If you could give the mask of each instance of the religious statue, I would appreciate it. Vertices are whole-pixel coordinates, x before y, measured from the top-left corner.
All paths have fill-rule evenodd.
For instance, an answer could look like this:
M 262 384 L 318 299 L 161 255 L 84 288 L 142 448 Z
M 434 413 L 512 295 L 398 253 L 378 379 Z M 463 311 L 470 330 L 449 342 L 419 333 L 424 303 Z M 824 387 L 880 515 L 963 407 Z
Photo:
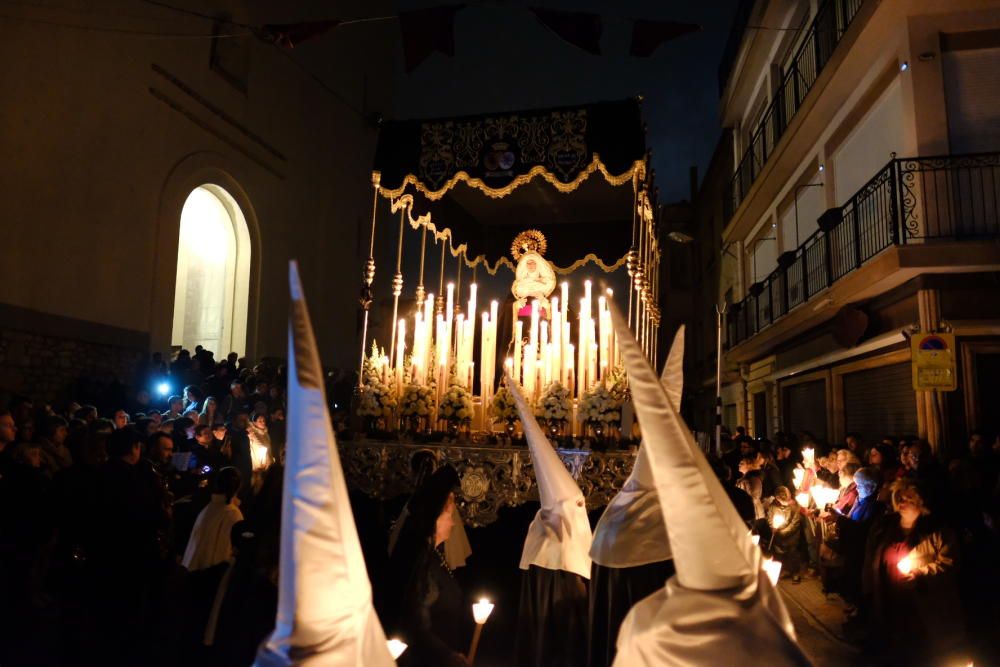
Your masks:
M 515 298 L 514 309 L 518 316 L 530 315 L 531 301 L 538 299 L 540 310 L 544 312 L 544 317 L 548 316 L 550 310 L 548 297 L 556 287 L 556 276 L 551 264 L 543 258 L 547 245 L 544 235 L 536 230 L 527 230 L 516 237 L 511 248 L 512 255 L 517 262 L 514 281 L 510 290 Z

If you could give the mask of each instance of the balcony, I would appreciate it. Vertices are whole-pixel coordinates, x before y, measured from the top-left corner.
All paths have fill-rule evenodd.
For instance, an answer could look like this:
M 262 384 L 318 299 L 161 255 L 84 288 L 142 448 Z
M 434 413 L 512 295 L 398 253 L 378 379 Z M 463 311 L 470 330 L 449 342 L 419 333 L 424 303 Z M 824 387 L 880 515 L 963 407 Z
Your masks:
M 778 268 L 763 280 L 753 285 L 744 300 L 732 306 L 728 318 L 728 349 L 732 349 L 760 333 L 892 248 L 919 248 L 930 251 L 910 266 L 926 266 L 945 261 L 945 254 L 936 254 L 944 242 L 1000 238 L 1000 152 L 949 156 L 893 159 L 841 207 L 828 210 L 818 220 L 820 228 L 796 249 L 782 254 L 778 259 Z M 966 263 L 979 265 L 978 261 L 968 258 Z
M 775 149 L 791 120 L 799 109 L 865 0 L 826 0 L 819 8 L 802 43 L 774 93 L 772 99 L 761 120 L 750 136 L 749 144 L 740 161 L 731 180 L 729 195 L 726 199 L 726 219 L 730 218 L 746 197 L 768 159 Z

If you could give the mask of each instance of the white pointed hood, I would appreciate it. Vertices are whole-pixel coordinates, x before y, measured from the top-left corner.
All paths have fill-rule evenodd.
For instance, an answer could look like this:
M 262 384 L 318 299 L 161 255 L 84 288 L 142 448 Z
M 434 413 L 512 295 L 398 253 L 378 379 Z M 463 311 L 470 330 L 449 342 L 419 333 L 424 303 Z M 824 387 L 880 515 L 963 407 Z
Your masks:
M 776 666 L 806 665 L 810 663 L 796 643 L 793 628 L 783 603 L 761 567 L 761 552 L 751 541 L 747 529 L 642 352 L 617 308 L 612 305 L 612 317 L 624 360 L 655 483 L 673 553 L 676 575 L 660 590 L 633 606 L 622 625 L 617 644 L 616 667 L 727 664 L 747 661 Z
M 590 554 L 593 561 L 602 566 L 616 568 L 635 567 L 672 559 L 672 554 L 645 445 L 641 444 L 630 475 L 619 492 L 607 506 L 596 527 Z M 660 384 L 674 405 L 680 405 L 683 387 L 684 325 L 676 333 L 665 365 L 660 378 Z
M 506 382 L 516 404 L 528 444 L 539 492 L 541 508 L 528 528 L 519 568 L 527 570 L 532 565 L 548 569 L 573 572 L 589 580 L 591 571 L 590 550 L 592 535 L 583 495 L 576 483 L 541 429 L 515 382 L 507 377 Z
M 289 275 L 291 296 L 288 363 L 287 452 L 283 491 L 280 554 L 279 601 L 275 630 L 259 651 L 255 664 L 261 667 L 284 666 L 358 667 L 390 667 L 396 664 L 388 650 L 385 636 L 372 605 L 372 594 L 326 403 L 322 368 L 295 261 L 290 263 Z

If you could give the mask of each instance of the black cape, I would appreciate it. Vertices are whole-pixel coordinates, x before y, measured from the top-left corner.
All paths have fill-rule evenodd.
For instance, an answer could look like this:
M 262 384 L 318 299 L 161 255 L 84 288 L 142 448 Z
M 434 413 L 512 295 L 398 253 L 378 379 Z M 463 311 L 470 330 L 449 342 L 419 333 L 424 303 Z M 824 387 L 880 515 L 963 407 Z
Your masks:
M 587 583 L 580 575 L 559 570 L 551 570 L 531 565 L 528 571 L 523 572 L 517 629 L 515 639 L 515 664 L 519 667 L 580 667 L 586 661 L 587 603 Z
M 589 597 L 588 652 L 586 666 L 591 667 L 610 667 L 615 657 L 618 632 L 625 617 L 633 605 L 662 587 L 675 571 L 672 559 L 634 567 L 612 568 L 593 563 Z

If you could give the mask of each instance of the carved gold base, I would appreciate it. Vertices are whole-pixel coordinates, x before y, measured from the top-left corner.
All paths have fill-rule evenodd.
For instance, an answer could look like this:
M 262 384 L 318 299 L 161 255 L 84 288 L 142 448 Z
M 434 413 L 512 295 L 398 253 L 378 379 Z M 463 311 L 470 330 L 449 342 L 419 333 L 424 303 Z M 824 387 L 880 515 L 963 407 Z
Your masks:
M 384 500 L 413 491 L 414 459 L 432 456 L 437 465 L 449 463 L 458 471 L 461 487 L 457 500 L 458 507 L 467 525 L 474 527 L 490 524 L 496 520 L 500 509 L 539 499 L 529 451 L 522 447 L 471 447 L 446 444 L 414 444 L 366 440 L 362 442 L 340 442 L 339 447 L 344 471 L 350 486 L 371 497 Z M 611 500 L 628 477 L 635 458 L 635 452 L 622 450 L 600 452 L 572 449 L 558 449 L 559 456 L 578 483 L 586 499 L 588 510 L 600 508 Z

